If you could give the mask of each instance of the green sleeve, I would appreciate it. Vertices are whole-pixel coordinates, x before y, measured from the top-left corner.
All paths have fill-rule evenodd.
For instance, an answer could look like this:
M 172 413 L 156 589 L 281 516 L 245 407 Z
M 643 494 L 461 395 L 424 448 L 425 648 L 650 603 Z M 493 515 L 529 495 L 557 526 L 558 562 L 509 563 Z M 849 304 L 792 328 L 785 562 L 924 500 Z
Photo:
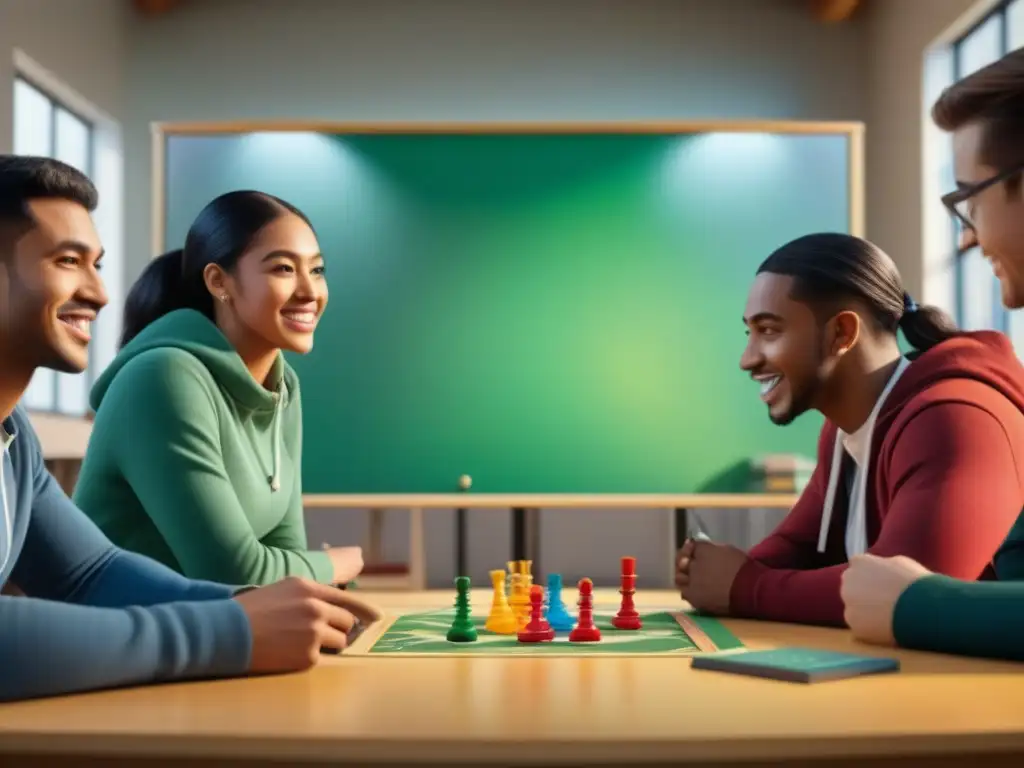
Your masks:
M 997 576 L 1000 581 L 1013 581 L 1024 580 L 1024 515 L 1020 515 L 1000 549 L 995 556 L 994 561 Z
M 307 551 L 305 542 L 289 541 L 295 547 L 272 546 L 258 540 L 234 489 L 222 459 L 215 397 L 221 396 L 203 379 L 189 355 L 162 352 L 138 357 L 123 369 L 106 395 L 104 405 L 120 415 L 111 437 L 115 459 L 124 477 L 164 539 L 186 577 L 235 584 L 265 585 L 289 576 L 302 576 L 326 583 L 333 578 L 333 566 L 324 551 Z M 278 542 L 290 537 L 279 536 Z
M 893 619 L 893 633 L 897 643 L 906 648 L 967 656 L 994 658 L 1017 661 L 1024 660 L 1024 582 L 1008 582 L 992 581 L 970 582 L 936 574 L 920 579 L 907 588 L 897 601 Z

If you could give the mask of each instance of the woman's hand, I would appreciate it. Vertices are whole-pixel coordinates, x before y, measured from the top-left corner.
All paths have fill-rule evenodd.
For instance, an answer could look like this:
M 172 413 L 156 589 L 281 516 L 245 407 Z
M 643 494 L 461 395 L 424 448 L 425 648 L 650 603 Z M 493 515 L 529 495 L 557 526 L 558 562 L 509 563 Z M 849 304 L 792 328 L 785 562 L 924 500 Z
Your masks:
M 332 547 L 326 550 L 333 566 L 333 583 L 340 584 L 350 582 L 361 573 L 364 566 L 362 548 L 357 546 L 351 547 Z

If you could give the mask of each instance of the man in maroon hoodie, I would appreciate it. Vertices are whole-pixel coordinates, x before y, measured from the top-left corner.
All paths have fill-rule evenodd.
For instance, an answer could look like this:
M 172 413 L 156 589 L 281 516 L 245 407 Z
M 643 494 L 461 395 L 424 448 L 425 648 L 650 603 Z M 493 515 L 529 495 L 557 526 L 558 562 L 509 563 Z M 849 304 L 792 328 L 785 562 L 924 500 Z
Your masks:
M 938 308 L 917 306 L 905 292 L 892 259 L 871 243 L 845 234 L 816 234 L 794 240 L 773 253 L 761 266 L 748 298 L 744 320 L 750 337 L 740 365 L 757 381 L 770 418 L 781 426 L 814 408 L 827 418 L 819 438 L 817 466 L 803 494 L 780 526 L 747 554 L 732 546 L 708 542 L 688 542 L 679 553 L 677 583 L 685 600 L 707 612 L 778 621 L 840 626 L 845 622 L 840 580 L 850 558 L 861 553 L 910 556 L 934 572 L 971 580 L 993 577 L 994 558 L 1024 506 L 1024 372 L 1006 336 L 992 332 L 962 333 Z M 903 357 L 896 342 L 899 329 L 915 351 Z

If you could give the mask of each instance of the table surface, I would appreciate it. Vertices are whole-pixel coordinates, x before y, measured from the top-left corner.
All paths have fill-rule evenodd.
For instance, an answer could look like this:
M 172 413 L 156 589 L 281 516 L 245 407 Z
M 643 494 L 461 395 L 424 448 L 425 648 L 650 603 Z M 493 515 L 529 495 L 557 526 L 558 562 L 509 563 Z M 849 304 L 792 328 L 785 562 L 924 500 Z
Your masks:
M 307 509 L 328 508 L 419 508 L 423 509 L 480 508 L 519 508 L 542 509 L 574 508 L 595 509 L 661 508 L 716 509 L 791 508 L 799 498 L 799 494 L 777 493 L 617 494 L 499 494 L 465 492 L 467 493 L 411 494 L 303 494 L 303 504 Z
M 621 759 L 623 765 L 671 759 L 677 763 L 769 757 L 790 760 L 833 755 L 876 756 L 895 750 L 904 754 L 1009 750 L 1024 756 L 1024 665 L 882 649 L 856 644 L 845 631 L 730 620 L 726 623 L 751 647 L 798 645 L 899 656 L 904 666 L 900 674 L 805 685 L 691 670 L 689 659 L 668 657 L 474 658 L 329 657 L 308 673 L 236 680 L 171 684 L 0 705 L 0 753 L 45 753 L 53 750 L 80 755 L 228 757 L 254 761 L 278 758 L 294 763 L 332 758 L 366 763 L 479 761 L 558 764 Z M 452 605 L 451 592 L 364 594 L 391 614 Z M 638 592 L 638 606 L 676 605 L 679 596 L 668 592 Z M 615 604 L 617 593 L 598 589 L 598 603 Z M 490 605 L 486 589 L 474 592 L 475 606 Z

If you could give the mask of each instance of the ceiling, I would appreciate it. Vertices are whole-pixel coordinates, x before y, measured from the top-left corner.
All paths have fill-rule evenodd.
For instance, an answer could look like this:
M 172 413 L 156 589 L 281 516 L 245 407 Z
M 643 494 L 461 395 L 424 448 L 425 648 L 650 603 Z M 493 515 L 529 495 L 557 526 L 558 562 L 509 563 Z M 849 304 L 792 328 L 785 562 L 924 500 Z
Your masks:
M 838 23 L 850 19 L 862 4 L 864 0 L 800 0 L 814 18 L 822 23 Z M 190 2 L 196 2 L 196 0 L 129 0 L 136 11 L 148 18 L 155 18 L 171 12 Z

